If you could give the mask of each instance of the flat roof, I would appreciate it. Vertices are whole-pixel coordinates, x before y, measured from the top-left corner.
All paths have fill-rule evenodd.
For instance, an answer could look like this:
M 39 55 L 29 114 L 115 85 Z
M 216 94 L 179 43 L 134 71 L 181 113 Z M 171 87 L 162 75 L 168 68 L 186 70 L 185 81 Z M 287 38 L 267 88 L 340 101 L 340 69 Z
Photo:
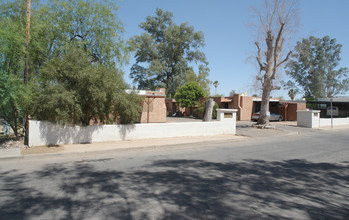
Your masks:
M 330 103 L 331 101 L 331 99 L 332 99 L 332 102 L 341 103 L 349 103 L 349 97 L 337 97 L 337 98 L 319 98 L 316 100 L 307 101 L 310 103 Z
M 262 98 L 260 97 L 253 97 L 253 101 L 262 101 Z M 280 102 L 280 100 L 272 98 L 271 99 L 270 97 L 269 102 Z
M 153 94 L 147 94 L 143 95 L 144 94 L 138 96 L 152 97 L 157 98 L 165 98 L 166 96 L 167 95 Z

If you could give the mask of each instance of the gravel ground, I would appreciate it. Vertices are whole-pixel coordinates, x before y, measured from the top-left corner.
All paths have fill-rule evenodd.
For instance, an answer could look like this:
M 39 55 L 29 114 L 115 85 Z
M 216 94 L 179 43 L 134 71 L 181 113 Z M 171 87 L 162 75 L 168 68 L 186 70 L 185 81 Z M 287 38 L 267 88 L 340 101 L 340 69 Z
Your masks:
M 24 139 L 22 138 L 17 139 L 15 138 L 0 137 L 0 149 L 17 148 L 26 148 L 26 146 L 22 143 L 24 143 Z

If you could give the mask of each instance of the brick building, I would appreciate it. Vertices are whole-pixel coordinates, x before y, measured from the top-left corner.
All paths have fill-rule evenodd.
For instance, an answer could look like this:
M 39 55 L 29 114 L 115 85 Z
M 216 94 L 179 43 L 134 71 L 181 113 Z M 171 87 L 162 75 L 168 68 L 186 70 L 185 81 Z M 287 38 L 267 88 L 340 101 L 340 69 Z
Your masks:
M 142 104 L 142 112 L 140 116 L 139 122 L 142 123 L 162 123 L 166 122 L 166 109 L 165 100 L 166 96 L 164 87 L 154 91 L 138 90 L 137 93 L 139 96 L 143 96 L 144 100 Z
M 219 106 L 221 108 L 238 109 L 237 115 L 238 120 L 251 120 L 252 114 L 260 111 L 262 97 L 252 97 L 239 94 L 235 94 L 231 97 L 212 97 Z M 284 120 L 289 121 L 297 121 L 297 110 L 306 110 L 306 102 L 281 101 L 274 98 L 270 98 L 269 103 L 269 111 L 275 113 L 279 114 L 283 116 Z
M 144 97 L 142 104 L 141 102 L 142 107 L 142 111 L 137 122 L 136 120 L 136 123 L 163 123 L 167 121 L 166 118 L 166 111 L 165 100 L 166 96 L 164 87 L 162 88 L 154 91 L 138 90 L 126 90 L 127 93 L 135 92 L 138 96 Z M 100 125 L 102 124 L 98 118 L 94 118 L 92 119 L 91 119 L 89 124 L 92 125 Z M 113 122 L 116 123 L 118 122 Z
M 261 103 L 261 97 L 253 97 L 247 96 L 240 94 L 235 94 L 230 97 L 212 97 L 217 104 L 218 104 L 219 108 L 228 109 L 238 109 L 237 115 L 237 119 L 242 121 L 247 120 L 251 120 L 252 114 L 260 111 Z M 279 114 L 283 116 L 284 120 L 291 121 L 297 121 L 297 110 L 306 110 L 306 102 L 281 101 L 278 99 L 270 98 L 270 104 L 269 108 L 271 112 Z M 174 113 L 173 110 L 185 112 L 188 112 L 188 109 L 179 109 L 176 105 L 175 100 L 166 100 L 166 104 L 167 110 L 169 114 Z M 202 115 L 196 113 L 194 116 L 202 118 Z M 205 99 L 199 100 L 204 101 Z

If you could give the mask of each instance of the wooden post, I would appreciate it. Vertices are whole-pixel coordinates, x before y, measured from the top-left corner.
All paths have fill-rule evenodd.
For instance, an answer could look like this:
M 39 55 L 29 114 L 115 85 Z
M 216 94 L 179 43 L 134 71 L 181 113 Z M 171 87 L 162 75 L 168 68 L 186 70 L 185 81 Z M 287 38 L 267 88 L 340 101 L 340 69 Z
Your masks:
M 150 105 L 153 101 L 154 99 L 155 101 L 155 97 L 154 96 L 150 102 L 150 97 L 147 97 L 147 102 L 146 100 L 147 106 L 147 123 L 149 123 L 149 117 L 150 109 Z
M 288 104 L 286 103 L 283 104 L 285 109 L 285 113 L 284 116 L 285 114 L 284 121 L 287 121 L 287 110 Z

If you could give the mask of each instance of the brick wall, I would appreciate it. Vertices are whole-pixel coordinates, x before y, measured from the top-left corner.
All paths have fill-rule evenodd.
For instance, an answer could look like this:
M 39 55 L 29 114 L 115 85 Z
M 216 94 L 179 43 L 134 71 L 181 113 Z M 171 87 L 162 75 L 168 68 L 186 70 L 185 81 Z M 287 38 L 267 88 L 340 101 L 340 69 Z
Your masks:
M 240 96 L 241 102 L 241 106 L 242 108 L 239 116 L 239 120 L 251 120 L 252 113 L 253 109 L 253 97 L 245 96 Z
M 162 88 L 161 89 L 154 91 L 146 91 L 146 94 L 142 96 L 144 96 L 142 111 L 140 118 L 140 123 L 147 123 L 148 117 L 148 109 L 149 111 L 149 123 L 161 123 L 166 122 L 166 115 L 165 94 L 165 90 L 166 89 Z M 157 97 L 159 96 L 164 96 L 162 97 Z

